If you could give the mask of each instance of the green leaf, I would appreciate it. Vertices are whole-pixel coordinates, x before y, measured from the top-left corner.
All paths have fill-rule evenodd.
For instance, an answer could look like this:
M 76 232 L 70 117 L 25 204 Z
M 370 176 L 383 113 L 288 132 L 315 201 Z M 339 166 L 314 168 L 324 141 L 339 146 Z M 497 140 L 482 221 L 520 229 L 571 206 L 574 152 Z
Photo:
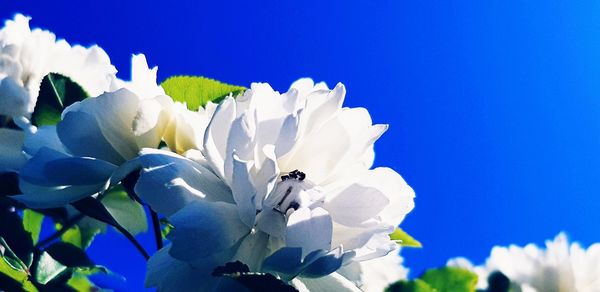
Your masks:
M 1 266 L 0 264 L 0 288 L 4 290 L 0 290 L 1 291 L 23 291 L 23 285 L 18 281 L 7 275 L 2 273 Z
M 166 239 L 168 234 L 173 230 L 174 226 L 165 218 L 161 218 L 160 221 L 161 226 L 162 226 L 161 230 L 161 234 L 163 239 Z
M 30 233 L 34 246 L 38 242 L 44 216 L 43 214 L 34 211 L 26 208 L 23 212 L 23 225 L 25 230 Z
M 5 262 L 14 270 L 26 272 L 28 268 L 28 267 L 13 251 L 3 237 L 0 236 L 0 253 Z
M 76 273 L 68 280 L 67 285 L 77 291 L 100 291 L 100 289 L 85 276 L 77 273 Z
M 46 284 L 53 280 L 53 279 L 58 278 L 61 274 L 67 270 L 67 267 L 63 265 L 59 262 L 50 256 L 47 252 L 43 252 L 40 256 L 37 268 L 35 272 L 35 278 L 38 282 L 42 284 Z
M 32 116 L 32 123 L 37 126 L 50 125 L 56 125 L 61 119 L 61 114 L 64 108 L 78 101 L 80 101 L 88 97 L 88 95 L 81 86 L 74 82 L 68 77 L 55 73 L 49 73 L 42 80 L 38 97 Z
M 16 290 L 17 291 L 21 290 L 30 291 L 38 291 L 29 279 L 29 273 L 26 265 L 14 253 L 2 237 L 0 237 L 0 288 L 4 288 L 8 291 Z M 18 285 L 19 289 L 7 289 L 10 288 L 15 288 L 15 285 Z
M 72 203 L 70 204 L 83 214 L 108 224 L 114 227 L 130 241 L 146 259 L 150 258 L 148 254 L 131 233 L 118 223 L 112 215 L 107 209 L 101 202 L 101 201 L 93 197 L 89 197 Z
M 8 210 L 0 210 L 0 236 L 5 240 L 7 244 L 18 257 L 29 266 L 31 264 L 33 247 L 33 242 L 31 234 L 25 230 L 22 219 L 16 212 Z
M 107 268 L 103 266 L 99 265 L 93 265 L 95 266 L 87 267 L 79 267 L 75 269 L 76 272 L 87 276 L 96 274 L 101 273 L 109 275 L 112 275 L 120 277 L 124 279 L 124 277 L 115 273 L 111 271 Z
M 61 237 L 62 242 L 73 244 L 73 245 L 82 249 L 87 249 L 91 244 L 95 236 L 106 231 L 106 224 L 92 218 L 85 217 L 77 224 L 72 227 L 64 233 Z M 63 226 L 57 223 L 55 229 L 60 230 Z
M 92 267 L 95 265 L 93 262 L 82 249 L 72 244 L 63 242 L 58 242 L 49 246 L 46 251 L 51 257 L 63 265 L 67 267 Z
M 474 273 L 465 269 L 454 267 L 445 267 L 438 269 L 432 269 L 425 272 L 420 278 L 422 280 L 427 283 L 431 287 L 440 291 L 473 292 L 476 290 L 476 285 L 479 277 Z
M 234 96 L 242 94 L 245 89 L 244 87 L 227 84 L 208 78 L 196 76 L 173 76 L 162 82 L 161 86 L 163 87 L 167 95 L 173 98 L 173 100 L 188 104 L 187 105 L 188 109 L 196 111 L 203 106 L 209 101 L 218 102 L 230 94 Z
M 430 286 L 425 282 L 419 279 L 416 279 L 412 281 L 408 281 L 402 280 L 392 284 L 384 290 L 386 292 L 439 292 Z
M 102 199 L 101 202 L 120 225 L 122 226 L 133 235 L 148 231 L 148 223 L 143 206 L 131 199 L 125 190 L 120 186 L 113 187 Z
M 422 244 L 400 228 L 396 228 L 393 233 L 390 234 L 390 239 L 395 241 L 403 247 L 410 247 L 421 248 Z

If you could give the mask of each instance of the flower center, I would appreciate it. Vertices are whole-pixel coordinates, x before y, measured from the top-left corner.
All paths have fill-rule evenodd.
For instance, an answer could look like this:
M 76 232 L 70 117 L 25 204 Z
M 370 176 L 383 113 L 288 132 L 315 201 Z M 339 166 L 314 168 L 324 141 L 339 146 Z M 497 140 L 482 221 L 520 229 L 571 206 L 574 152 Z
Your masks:
M 266 198 L 264 206 L 268 208 L 272 208 L 275 212 L 285 215 L 289 215 L 294 211 L 301 207 L 309 206 L 313 202 L 314 192 L 318 192 L 318 191 L 313 184 L 306 180 L 306 174 L 298 170 L 295 170 L 285 175 L 281 176 L 281 180 L 277 184 L 271 195 Z

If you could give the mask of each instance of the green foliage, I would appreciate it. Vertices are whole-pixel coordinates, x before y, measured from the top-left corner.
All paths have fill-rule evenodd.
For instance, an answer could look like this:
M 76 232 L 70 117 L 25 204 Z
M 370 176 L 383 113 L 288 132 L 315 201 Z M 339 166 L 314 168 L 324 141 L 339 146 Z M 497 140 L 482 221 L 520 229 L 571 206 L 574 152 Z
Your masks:
M 11 247 L 14 253 L 22 262 L 27 263 L 27 267 L 31 264 L 32 258 L 33 242 L 31 233 L 25 230 L 22 219 L 17 212 L 8 210 L 0 210 L 0 237 L 3 238 L 7 245 Z
M 33 244 L 36 244 L 38 242 L 44 216 L 43 214 L 34 211 L 29 209 L 23 210 L 23 220 L 22 218 L 24 229 L 31 234 Z
M 72 203 L 70 204 L 83 214 L 110 225 L 117 229 L 120 233 L 126 237 L 147 260 L 150 257 L 143 247 L 139 243 L 135 238 L 129 231 L 119 224 L 113 215 L 109 211 L 102 203 L 101 201 L 93 197 L 88 197 L 81 200 Z
M 98 273 L 111 273 L 108 269 L 94 264 L 89 258 L 83 249 L 73 244 L 59 241 L 48 245 L 48 241 L 38 242 L 44 215 L 39 212 L 26 209 L 22 212 L 22 217 L 13 209 L 1 208 L 0 213 L 0 262 L 0 290 L 7 291 L 96 291 L 97 287 L 87 279 L 87 276 Z M 76 233 L 80 244 L 82 241 L 82 236 L 79 227 L 87 225 L 83 224 L 67 231 L 66 237 L 73 241 Z M 90 218 L 85 217 L 80 223 L 87 219 L 104 226 L 106 225 Z M 62 215 L 58 221 L 66 222 Z
M 27 291 L 38 291 L 31 281 L 29 280 L 29 276 L 26 271 L 22 270 L 17 270 L 15 269 L 7 263 L 4 257 L 0 261 L 0 287 L 9 291 L 18 291 L 22 290 Z
M 477 275 L 468 270 L 456 267 L 446 267 L 438 269 L 427 270 L 420 278 L 434 288 L 440 291 L 475 291 L 475 289 L 478 279 Z
M 390 234 L 390 239 L 395 241 L 400 245 L 403 247 L 410 247 L 421 248 L 422 244 L 417 240 L 404 231 L 400 228 L 396 228 L 393 233 Z
M 69 243 L 61 242 L 56 242 L 48 247 L 46 251 L 51 257 L 63 265 L 67 267 L 93 267 L 94 264 L 84 251 L 80 248 L 76 246 Z
M 35 272 L 35 278 L 38 283 L 42 284 L 46 284 L 53 280 L 61 275 L 61 273 L 66 272 L 67 267 L 63 265 L 50 256 L 47 252 L 43 252 L 41 255 L 37 264 L 37 268 Z
M 101 201 L 106 208 L 119 224 L 132 234 L 134 235 L 148 231 L 148 224 L 145 211 L 142 205 L 131 199 L 122 186 L 118 185 L 110 190 Z
M 433 269 L 426 271 L 420 278 L 410 281 L 402 280 L 392 284 L 385 290 L 388 292 L 444 292 L 448 291 L 457 292 L 475 292 L 478 279 L 477 275 L 465 269 L 454 267 L 444 267 L 439 269 Z
M 411 281 L 406 281 L 402 280 L 392 284 L 384 291 L 388 292 L 434 292 L 438 291 L 427 284 L 427 283 L 419 279 Z
M 208 78 L 196 76 L 173 76 L 162 82 L 161 86 L 163 87 L 166 93 L 176 101 L 182 102 L 187 104 L 188 109 L 196 111 L 203 106 L 209 101 L 217 102 L 230 94 L 239 95 L 246 89 L 244 87 L 227 84 Z
M 77 291 L 99 291 L 99 290 L 86 276 L 79 274 L 75 273 L 67 282 L 67 286 Z
M 44 77 L 40 86 L 40 90 L 34 111 L 32 115 L 32 123 L 37 126 L 50 125 L 56 125 L 61 119 L 61 113 L 66 107 L 78 101 L 80 101 L 88 97 L 88 95 L 81 86 L 74 82 L 68 77 L 55 73 L 50 73 Z
M 66 243 L 69 243 L 82 249 L 87 249 L 90 245 L 96 235 L 103 233 L 106 229 L 106 225 L 103 223 L 91 218 L 86 217 L 78 223 L 70 228 L 61 236 L 61 240 Z M 58 223 L 55 225 L 57 230 L 62 229 L 62 225 Z
M 171 223 L 170 224 L 166 218 L 161 218 L 160 221 L 160 225 L 162 226 L 161 230 L 161 234 L 163 239 L 166 239 L 168 234 L 169 234 L 174 227 Z
M 0 282 L 3 286 L 17 288 L 27 291 L 38 291 L 29 279 L 29 274 L 27 265 L 15 254 L 2 237 L 0 237 L 0 275 L 2 275 Z

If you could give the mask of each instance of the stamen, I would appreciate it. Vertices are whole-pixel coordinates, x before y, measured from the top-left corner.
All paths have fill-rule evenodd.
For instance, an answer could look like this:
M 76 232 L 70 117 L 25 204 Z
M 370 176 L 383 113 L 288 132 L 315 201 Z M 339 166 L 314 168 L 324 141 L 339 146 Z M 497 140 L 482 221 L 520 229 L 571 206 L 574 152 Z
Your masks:
M 306 174 L 296 169 L 296 170 L 291 171 L 288 175 L 284 175 L 281 177 L 282 181 L 284 181 L 288 179 L 294 179 L 302 181 L 306 178 Z
M 277 207 L 278 209 L 285 200 L 291 193 L 293 189 L 293 187 L 291 186 L 289 186 L 284 195 L 281 201 L 277 204 Z
M 292 202 L 291 202 L 288 208 L 288 211 L 291 207 L 292 208 L 295 210 L 299 210 L 297 209 L 301 206 L 300 205 L 298 202 L 294 201 Z

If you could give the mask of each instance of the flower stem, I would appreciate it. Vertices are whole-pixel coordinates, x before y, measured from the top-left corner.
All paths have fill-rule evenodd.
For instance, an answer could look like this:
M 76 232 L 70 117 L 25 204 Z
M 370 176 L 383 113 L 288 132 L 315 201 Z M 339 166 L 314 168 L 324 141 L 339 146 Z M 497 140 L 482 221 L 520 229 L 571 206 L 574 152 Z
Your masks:
M 135 237 L 124 228 L 118 224 L 114 225 L 113 226 L 129 240 L 142 255 L 147 261 L 150 258 L 148 254 L 143 247 L 135 238 Z
M 36 244 L 35 249 L 40 249 L 46 245 L 59 238 L 65 233 L 72 227 L 85 217 L 84 213 L 80 213 L 70 219 L 63 224 L 62 228 L 50 236 L 41 241 Z
M 157 250 L 160 250 L 163 246 L 162 234 L 159 220 L 158 215 L 155 211 L 150 208 L 149 208 L 152 220 L 152 226 L 153 224 L 155 242 L 157 247 Z

